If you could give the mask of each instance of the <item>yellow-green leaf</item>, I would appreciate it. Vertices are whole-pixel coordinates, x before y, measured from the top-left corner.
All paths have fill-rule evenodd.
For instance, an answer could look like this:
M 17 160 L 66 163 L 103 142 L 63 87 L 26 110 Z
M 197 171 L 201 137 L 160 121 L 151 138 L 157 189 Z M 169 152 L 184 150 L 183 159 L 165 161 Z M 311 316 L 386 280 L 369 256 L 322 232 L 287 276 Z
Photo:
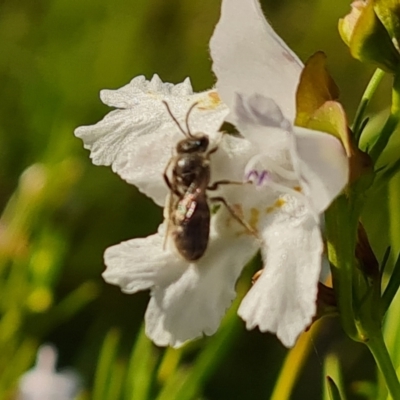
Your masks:
M 307 61 L 301 75 L 299 84 L 296 95 L 296 107 L 297 111 L 295 124 L 298 126 L 302 126 L 307 127 L 308 122 L 319 108 L 327 101 L 338 99 L 339 93 L 338 88 L 326 69 L 326 55 L 322 52 L 317 52 Z
M 375 12 L 373 2 L 367 2 L 357 1 L 353 6 L 352 12 L 344 18 L 339 21 L 339 31 L 346 44 L 350 47 L 350 51 L 353 57 L 363 62 L 370 62 L 376 64 L 382 69 L 388 72 L 396 72 L 399 67 L 400 57 L 387 30 Z M 385 19 L 389 20 L 386 13 L 381 13 L 386 16 Z
M 400 2 L 397 0 L 374 0 L 373 2 L 375 11 L 378 17 L 388 32 L 390 36 L 394 42 L 395 47 L 399 50 L 400 30 Z

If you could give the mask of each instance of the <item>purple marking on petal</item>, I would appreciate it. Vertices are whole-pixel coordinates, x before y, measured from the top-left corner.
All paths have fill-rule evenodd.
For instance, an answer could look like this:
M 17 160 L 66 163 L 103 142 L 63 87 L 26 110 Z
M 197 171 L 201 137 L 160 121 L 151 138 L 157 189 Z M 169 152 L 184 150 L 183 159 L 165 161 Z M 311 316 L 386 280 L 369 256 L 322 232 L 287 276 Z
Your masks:
M 247 181 L 251 181 L 257 185 L 255 186 L 261 186 L 265 181 L 270 179 L 270 172 L 267 170 L 257 171 L 259 170 L 250 170 L 246 175 L 246 179 Z

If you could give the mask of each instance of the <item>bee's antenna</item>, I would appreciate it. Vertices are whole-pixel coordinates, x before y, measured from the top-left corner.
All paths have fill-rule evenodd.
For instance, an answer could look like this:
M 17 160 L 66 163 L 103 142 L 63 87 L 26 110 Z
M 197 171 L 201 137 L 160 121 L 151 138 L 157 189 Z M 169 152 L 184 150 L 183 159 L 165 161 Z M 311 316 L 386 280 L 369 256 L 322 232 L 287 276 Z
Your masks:
M 187 136 L 191 136 L 190 132 L 185 132 L 181 126 L 179 122 L 176 118 L 171 111 L 171 110 L 167 102 L 163 100 L 162 102 L 163 102 L 166 107 L 169 114 L 178 127 L 181 132 L 187 137 Z
M 197 106 L 198 102 L 194 102 L 187 112 L 185 122 L 188 134 L 190 137 L 194 137 L 193 136 L 190 131 L 189 122 L 189 118 L 190 114 L 195 107 Z

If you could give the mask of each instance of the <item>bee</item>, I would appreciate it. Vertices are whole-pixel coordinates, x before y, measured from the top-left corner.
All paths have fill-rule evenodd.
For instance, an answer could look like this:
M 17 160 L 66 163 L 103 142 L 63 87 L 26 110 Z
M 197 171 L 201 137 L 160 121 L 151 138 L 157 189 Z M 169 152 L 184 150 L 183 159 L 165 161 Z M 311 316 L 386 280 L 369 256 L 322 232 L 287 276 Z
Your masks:
M 189 125 L 189 115 L 198 103 L 194 103 L 188 110 L 185 121 L 186 132 L 182 127 L 171 111 L 167 102 L 163 101 L 169 114 L 185 138 L 179 141 L 176 146 L 176 155 L 171 158 L 164 171 L 163 177 L 170 191 L 168 210 L 168 225 L 166 238 L 170 233 L 176 248 L 180 255 L 188 261 L 195 261 L 201 258 L 207 249 L 209 238 L 211 214 L 209 201 L 223 203 L 234 218 L 253 234 L 253 229 L 236 213 L 223 197 L 208 197 L 207 191 L 217 189 L 220 185 L 229 184 L 244 184 L 240 182 L 234 182 L 226 180 L 221 180 L 210 185 L 210 156 L 218 150 L 218 144 L 209 149 L 210 144 L 208 136 L 201 132 L 192 134 Z

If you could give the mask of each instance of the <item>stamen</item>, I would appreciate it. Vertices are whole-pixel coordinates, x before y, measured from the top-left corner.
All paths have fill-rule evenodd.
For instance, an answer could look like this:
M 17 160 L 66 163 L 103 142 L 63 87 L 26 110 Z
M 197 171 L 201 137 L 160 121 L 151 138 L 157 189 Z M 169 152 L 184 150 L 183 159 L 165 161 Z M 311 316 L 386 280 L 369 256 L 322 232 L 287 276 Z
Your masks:
M 258 271 L 253 275 L 251 282 L 253 286 L 254 285 L 261 275 L 263 271 L 262 269 Z
M 265 170 L 261 171 L 256 170 L 252 170 L 247 173 L 245 177 L 245 181 L 249 181 L 256 184 L 256 186 L 261 186 L 267 180 L 271 178 L 270 175 L 269 171 Z M 253 178 L 255 178 L 255 182 L 254 183 Z
M 278 198 L 272 206 L 266 208 L 265 212 L 268 214 L 272 212 L 276 211 L 276 209 L 281 208 L 287 202 L 284 199 L 280 198 Z
M 257 231 L 257 227 L 259 222 L 260 212 L 257 208 L 251 208 L 250 211 L 250 216 L 249 225 L 254 229 L 252 230 Z
M 282 167 L 278 164 L 262 155 L 257 155 L 252 158 L 248 163 L 245 170 L 263 170 L 275 173 L 276 174 L 287 180 L 299 180 L 296 174 L 294 171 L 288 170 Z M 257 164 L 261 165 L 263 168 L 256 168 Z
M 281 184 L 274 182 L 271 180 L 265 183 L 265 184 L 275 190 L 283 193 L 288 194 L 298 199 L 302 200 L 302 202 L 305 202 L 305 196 L 300 192 L 296 190 Z
M 216 105 L 218 105 L 221 101 L 219 94 L 216 92 L 212 92 L 208 93 L 208 95 L 211 99 L 212 102 Z

